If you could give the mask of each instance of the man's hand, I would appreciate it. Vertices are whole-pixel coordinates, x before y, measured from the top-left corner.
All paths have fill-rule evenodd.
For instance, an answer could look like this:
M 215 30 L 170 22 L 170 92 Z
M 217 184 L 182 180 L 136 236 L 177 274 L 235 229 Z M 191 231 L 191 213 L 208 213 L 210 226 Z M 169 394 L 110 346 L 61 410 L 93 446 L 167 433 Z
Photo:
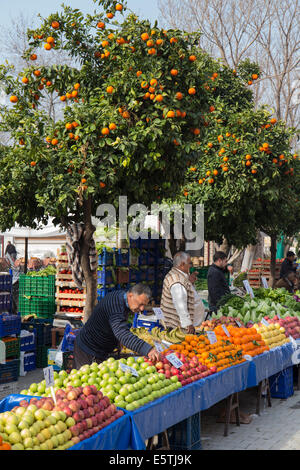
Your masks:
M 189 279 L 192 284 L 194 284 L 197 278 L 197 272 L 195 271 L 189 275 Z
M 159 361 L 161 359 L 160 354 L 155 348 L 153 348 L 149 351 L 148 355 L 149 359 L 154 362 Z
M 229 265 L 228 264 L 227 268 L 230 274 L 231 273 L 233 272 L 233 267 Z
M 187 333 L 190 334 L 195 334 L 195 329 L 193 325 L 189 325 L 187 328 Z

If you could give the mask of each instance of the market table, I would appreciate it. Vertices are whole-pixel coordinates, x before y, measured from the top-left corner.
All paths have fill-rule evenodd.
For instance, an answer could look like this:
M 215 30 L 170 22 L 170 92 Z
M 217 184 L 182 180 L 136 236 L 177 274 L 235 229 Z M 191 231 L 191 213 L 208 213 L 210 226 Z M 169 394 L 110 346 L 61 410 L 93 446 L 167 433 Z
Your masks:
M 145 444 L 138 432 L 137 433 L 128 413 L 126 410 L 124 415 L 91 437 L 75 445 L 67 450 L 129 450 L 136 450 L 145 449 Z M 31 398 L 36 398 L 40 399 L 42 397 L 36 397 L 25 395 L 12 394 L 0 401 L 0 413 L 7 411 L 9 411 L 16 406 L 23 400 L 30 401 Z
M 250 388 L 258 385 L 262 380 L 266 379 L 279 372 L 289 367 L 294 366 L 291 359 L 295 350 L 290 342 L 284 345 L 270 350 L 258 356 L 253 358 L 250 364 L 247 388 Z

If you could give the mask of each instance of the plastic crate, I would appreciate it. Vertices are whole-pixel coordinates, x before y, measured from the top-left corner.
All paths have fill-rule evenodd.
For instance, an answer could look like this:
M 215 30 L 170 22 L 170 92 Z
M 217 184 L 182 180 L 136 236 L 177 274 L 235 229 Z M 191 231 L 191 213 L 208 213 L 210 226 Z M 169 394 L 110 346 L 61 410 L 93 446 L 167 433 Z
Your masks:
M 201 416 L 200 412 L 178 423 L 167 430 L 168 434 L 169 442 L 171 450 L 201 450 Z
M 119 267 L 116 271 L 116 276 L 117 284 L 128 284 L 129 282 L 130 274 L 129 268 Z
M 115 254 L 116 258 L 116 266 L 121 267 L 129 267 L 130 265 L 130 253 L 129 249 L 118 249 Z
M 149 266 L 147 270 L 147 281 L 154 281 L 155 279 L 155 268 L 153 266 Z
M 36 345 L 36 330 L 35 330 L 31 332 L 27 330 L 28 331 L 28 335 L 24 336 L 20 336 L 20 351 L 32 351 L 35 349 Z
M 36 368 L 44 368 L 48 366 L 48 346 L 37 346 L 36 349 Z
M 29 276 L 21 273 L 19 280 L 19 291 L 20 295 L 33 296 L 38 296 L 55 297 L 55 275 L 50 275 L 46 277 L 42 276 Z
M 130 248 L 136 249 L 140 249 L 140 243 L 141 239 L 139 238 L 135 240 L 130 238 L 129 240 L 129 244 Z
M 22 329 L 24 329 L 35 334 L 36 345 L 41 346 L 45 345 L 47 346 L 51 345 L 52 341 L 52 329 L 53 319 L 50 318 L 44 319 L 37 318 L 29 321 L 22 322 Z
M 18 337 L 6 337 L 0 339 L 5 343 L 6 353 L 6 359 L 13 358 L 18 358 L 20 355 L 20 338 Z
M 12 301 L 12 297 L 10 292 L 0 292 L 0 312 L 11 312 Z
M 110 286 L 112 287 L 107 286 L 106 287 L 99 289 L 97 289 L 97 296 L 98 302 L 103 298 L 109 293 L 114 291 L 118 289 L 117 288 L 116 286 Z
M 114 254 L 115 250 L 111 251 L 109 249 L 109 251 L 105 248 L 103 248 L 101 252 L 98 256 L 98 265 L 101 266 L 110 266 L 114 265 Z
M 21 316 L 25 316 L 31 314 L 35 314 L 39 317 L 44 318 L 52 317 L 56 311 L 56 306 L 55 297 L 48 297 L 44 296 L 40 297 L 35 297 L 27 298 L 21 295 L 19 297 L 19 309 Z
M 8 383 L 17 381 L 19 376 L 20 361 L 19 357 L 18 359 L 13 359 L 7 360 L 5 364 L 0 364 L 0 384 Z
M 36 369 L 36 353 L 34 352 L 28 352 L 24 354 L 24 371 L 27 372 L 31 371 Z
M 134 268 L 130 267 L 129 272 L 129 283 L 133 282 L 135 283 L 139 283 L 140 281 L 140 270 L 138 268 Z
M 143 318 L 139 318 L 139 314 L 135 314 L 133 321 L 133 326 L 134 328 L 143 327 L 149 330 L 150 332 L 154 327 L 158 327 L 162 328 L 158 320 L 155 321 L 151 320 L 147 320 Z
M 278 398 L 285 399 L 290 397 L 294 394 L 293 379 L 293 365 L 284 370 L 270 377 L 269 376 L 270 392 L 272 398 Z
M 157 258 L 157 254 L 151 251 L 150 250 L 147 254 L 147 264 L 150 266 L 155 266 Z
M 1 314 L 0 317 L 0 337 L 2 337 L 14 335 L 18 335 L 20 334 L 21 326 L 21 317 L 18 315 L 13 315 Z
M 63 352 L 68 351 L 73 351 L 74 349 L 74 344 L 76 337 L 79 333 L 80 332 L 80 328 L 78 329 L 73 329 L 69 326 L 71 325 L 67 325 L 65 329 L 64 335 L 61 347 L 61 349 Z
M 116 275 L 113 269 L 109 267 L 108 268 L 104 267 L 101 268 L 103 269 L 99 269 L 98 272 L 97 278 L 98 280 L 98 284 L 100 284 L 104 286 L 111 284 L 116 283 Z
M 138 260 L 139 266 L 143 266 L 148 265 L 148 252 L 146 251 L 142 251 L 139 256 Z
M 9 291 L 10 293 L 12 286 L 12 277 L 10 274 L 4 273 L 0 273 L 0 291 Z

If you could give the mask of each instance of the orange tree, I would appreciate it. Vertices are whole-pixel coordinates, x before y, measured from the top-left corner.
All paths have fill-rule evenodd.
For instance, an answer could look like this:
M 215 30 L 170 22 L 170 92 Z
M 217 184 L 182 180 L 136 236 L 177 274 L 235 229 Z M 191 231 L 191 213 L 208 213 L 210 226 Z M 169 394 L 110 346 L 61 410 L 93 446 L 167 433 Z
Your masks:
M 43 20 L 39 28 L 28 32 L 30 46 L 24 55 L 32 61 L 31 66 L 23 70 L 17 80 L 12 76 L 10 67 L 0 66 L 1 82 L 12 103 L 10 107 L 1 106 L 1 130 L 11 134 L 10 146 L 0 148 L 0 229 L 8 229 L 16 223 L 32 227 L 46 223 L 50 216 L 57 225 L 66 228 L 73 223 L 83 223 L 85 228 L 80 244 L 80 260 L 87 288 L 85 319 L 89 316 L 96 302 L 97 294 L 96 272 L 89 265 L 89 247 L 95 228 L 91 222 L 98 205 L 103 202 L 118 205 L 118 196 L 126 194 L 129 203 L 138 202 L 148 205 L 158 198 L 170 197 L 180 189 L 189 156 L 198 149 L 200 139 L 206 131 L 205 115 L 214 111 L 210 107 L 210 91 L 208 83 L 217 64 L 205 53 L 198 50 L 198 34 L 189 35 L 175 30 L 162 30 L 146 21 L 141 21 L 133 14 L 125 16 L 126 4 L 101 0 L 96 2 L 102 8 L 93 15 L 84 16 L 80 11 L 65 7 L 62 13 L 56 13 Z M 74 60 L 74 67 L 64 66 L 35 67 L 35 62 L 40 48 L 67 51 Z M 54 123 L 39 107 L 40 97 L 49 92 L 58 94 L 62 104 L 62 118 Z

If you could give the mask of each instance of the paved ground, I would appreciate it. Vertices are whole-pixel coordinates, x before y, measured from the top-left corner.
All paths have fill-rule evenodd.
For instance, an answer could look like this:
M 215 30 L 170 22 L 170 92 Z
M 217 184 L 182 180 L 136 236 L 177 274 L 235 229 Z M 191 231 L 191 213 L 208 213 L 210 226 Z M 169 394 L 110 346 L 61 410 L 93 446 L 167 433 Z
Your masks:
M 240 403 L 240 408 L 243 413 L 252 415 L 252 422 L 249 424 L 242 424 L 239 428 L 234 424 L 230 424 L 228 437 L 224 437 L 224 424 L 216 422 L 221 410 L 224 409 L 224 402 L 219 403 L 208 410 L 201 412 L 201 432 L 202 446 L 204 450 L 300 450 L 300 393 L 295 386 L 294 395 L 286 400 L 276 399 L 272 399 L 272 407 L 268 408 L 266 398 L 262 398 L 261 403 L 261 411 L 260 416 L 255 415 L 256 403 L 256 388 L 239 393 Z M 38 369 L 27 373 L 25 377 L 20 377 L 16 384 L 14 393 L 18 393 L 23 389 L 28 387 L 31 383 L 43 380 L 43 373 L 42 369 Z

